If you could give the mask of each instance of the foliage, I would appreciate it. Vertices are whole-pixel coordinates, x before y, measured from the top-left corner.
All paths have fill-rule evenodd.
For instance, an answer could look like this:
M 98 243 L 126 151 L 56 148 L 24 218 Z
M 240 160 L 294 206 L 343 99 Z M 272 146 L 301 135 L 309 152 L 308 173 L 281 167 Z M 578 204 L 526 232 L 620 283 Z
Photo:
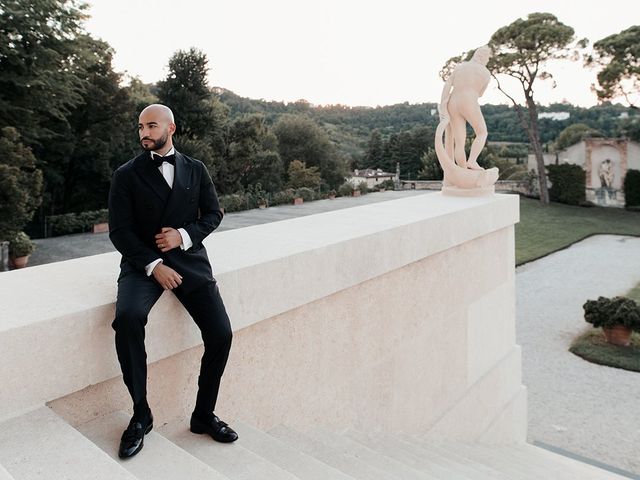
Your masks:
M 244 194 L 230 194 L 226 195 L 221 195 L 219 198 L 220 207 L 224 208 L 225 213 L 235 212 L 247 209 L 247 202 L 246 198 Z
M 366 181 L 360 181 L 356 187 L 356 190 L 359 190 L 362 195 L 369 193 L 369 190 L 368 185 Z
M 586 175 L 584 170 L 580 165 L 566 164 L 558 165 L 547 165 L 549 179 L 552 184 L 551 188 L 549 192 L 551 201 L 573 205 L 579 205 L 586 200 Z
M 439 181 L 443 179 L 444 173 L 441 167 L 435 151 L 435 149 L 430 149 L 424 153 L 421 160 L 422 162 L 422 168 L 419 173 L 418 178 L 424 180 L 435 180 Z
M 541 187 L 540 200 L 547 204 L 549 200 L 547 189 L 536 103 L 534 99 L 534 85 L 537 80 L 549 80 L 553 77 L 545 68 L 550 60 L 577 58 L 577 49 L 586 47 L 586 40 L 582 40 L 573 45 L 574 37 L 574 30 L 561 22 L 551 13 L 532 13 L 525 19 L 518 19 L 510 24 L 497 30 L 492 36 L 489 44 L 494 53 L 487 67 L 494 75 L 503 74 L 517 79 L 522 86 L 528 115 L 524 112 L 519 103 L 498 84 L 498 88 L 512 101 L 521 125 L 528 135 L 538 166 Z
M 81 32 L 81 23 L 85 18 L 84 5 L 74 0 L 3 0 L 0 12 L 0 127 L 15 126 L 29 146 L 41 146 L 57 132 L 57 127 L 66 127 L 66 118 L 70 109 L 82 101 L 80 93 L 84 84 L 83 76 L 76 66 L 78 55 L 75 39 Z
M 36 160 L 31 150 L 23 145 L 16 129 L 11 127 L 5 127 L 1 130 L 0 143 L 0 240 L 7 240 L 17 234 L 30 221 L 41 202 L 41 197 L 43 178 L 42 171 L 36 168 Z
M 640 306 L 633 300 L 625 297 L 619 296 L 611 298 L 601 296 L 596 300 L 589 300 L 583 305 L 585 321 L 593 325 L 593 327 L 612 327 L 616 325 L 621 325 L 630 328 L 636 332 L 640 332 Z
M 392 180 L 389 179 L 385 180 L 379 184 L 379 188 L 384 188 L 388 190 L 394 190 L 395 188 L 395 182 Z
M 306 202 L 313 201 L 315 198 L 315 192 L 311 188 L 303 187 L 302 187 L 295 190 L 295 198 L 301 198 Z
M 281 192 L 277 192 L 272 195 L 271 205 L 291 204 L 296 196 L 294 189 L 287 189 Z
M 95 224 L 108 222 L 108 209 L 100 209 L 100 210 L 54 215 L 46 217 L 50 227 L 52 236 L 58 236 L 76 233 L 80 233 L 90 231 Z
M 26 233 L 20 231 L 13 237 L 9 241 L 9 255 L 14 258 L 26 256 L 30 255 L 35 249 L 35 245 Z
M 588 137 L 601 137 L 603 136 L 601 132 L 583 123 L 574 123 L 565 128 L 558 136 L 555 141 L 553 147 L 554 151 L 561 151 L 579 142 Z
M 287 182 L 287 186 L 294 189 L 302 187 L 319 188 L 321 181 L 321 177 L 317 167 L 313 167 L 307 168 L 305 163 L 298 160 L 294 160 L 289 163 L 288 173 L 289 181 Z
M 599 87 L 595 89 L 600 101 L 622 97 L 633 107 L 637 108 L 636 101 L 632 96 L 640 94 L 640 26 L 636 25 L 616 34 L 610 35 L 594 43 L 594 54 L 586 59 L 587 65 L 598 65 L 601 69 L 597 75 Z
M 630 169 L 626 173 L 623 186 L 625 198 L 625 203 L 627 207 L 640 206 L 640 170 Z
M 334 146 L 330 142 L 326 132 L 308 116 L 284 114 L 274 126 L 274 132 L 278 139 L 279 150 L 285 169 L 289 170 L 289 164 L 295 160 L 299 160 L 309 167 L 318 167 L 322 180 L 329 188 L 333 188 L 343 182 L 346 175 L 346 162 L 337 156 Z
M 345 182 L 338 188 L 338 192 L 339 196 L 351 196 L 355 190 L 353 184 L 349 182 Z

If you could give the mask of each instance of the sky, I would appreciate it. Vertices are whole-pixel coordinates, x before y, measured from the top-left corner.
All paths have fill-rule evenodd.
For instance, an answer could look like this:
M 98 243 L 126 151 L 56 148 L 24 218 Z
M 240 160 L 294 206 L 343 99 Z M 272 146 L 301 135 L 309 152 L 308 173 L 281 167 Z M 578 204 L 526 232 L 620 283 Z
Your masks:
M 166 78 L 168 60 L 174 52 L 195 47 L 205 52 L 209 60 L 209 85 L 228 89 L 244 97 L 291 102 L 302 98 L 316 105 L 334 104 L 368 106 L 439 101 L 443 84 L 437 73 L 448 58 L 485 44 L 496 30 L 533 12 L 550 12 L 575 30 L 577 38 L 588 38 L 591 43 L 640 22 L 640 0 L 581 1 L 535 0 L 505 0 L 429 2 L 425 0 L 179 0 L 90 0 L 86 28 L 93 35 L 109 43 L 115 49 L 114 68 L 149 83 Z M 596 80 L 596 71 L 584 67 L 581 62 L 562 62 L 549 66 L 557 83 L 556 89 L 548 82 L 539 82 L 535 97 L 542 104 L 567 101 L 575 105 L 590 106 L 598 102 L 590 87 Z M 493 79 L 480 103 L 509 103 Z M 506 81 L 502 87 L 517 98 L 521 97 L 519 85 Z

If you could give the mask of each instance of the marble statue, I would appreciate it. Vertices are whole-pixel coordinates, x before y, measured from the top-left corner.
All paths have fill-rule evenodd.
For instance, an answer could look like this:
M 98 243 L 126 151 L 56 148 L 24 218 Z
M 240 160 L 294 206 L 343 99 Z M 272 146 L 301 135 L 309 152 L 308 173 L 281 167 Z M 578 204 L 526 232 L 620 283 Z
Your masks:
M 477 160 L 487 140 L 487 128 L 478 101 L 486 89 L 490 80 L 490 72 L 486 67 L 491 53 L 488 46 L 482 46 L 475 51 L 471 60 L 459 64 L 446 81 L 439 106 L 440 122 L 436 130 L 435 148 L 438 159 L 444 172 L 443 191 L 451 193 L 456 191 L 468 194 L 493 192 L 499 173 L 497 168 L 484 169 L 478 165 Z M 466 129 L 467 122 L 472 126 L 475 135 L 468 161 L 465 153 Z M 443 144 L 443 133 L 446 139 Z
M 598 174 L 602 187 L 607 188 L 613 188 L 613 177 L 612 162 L 609 158 L 600 163 L 598 170 Z

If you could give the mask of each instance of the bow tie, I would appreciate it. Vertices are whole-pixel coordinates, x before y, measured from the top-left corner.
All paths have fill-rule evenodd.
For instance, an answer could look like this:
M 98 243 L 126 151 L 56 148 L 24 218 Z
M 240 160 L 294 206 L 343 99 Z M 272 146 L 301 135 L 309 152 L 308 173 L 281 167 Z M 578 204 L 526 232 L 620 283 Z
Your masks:
M 162 162 L 167 162 L 175 166 L 175 154 L 164 156 L 164 157 L 156 154 L 152 154 L 151 157 L 152 162 L 158 167 L 159 167 L 164 163 Z

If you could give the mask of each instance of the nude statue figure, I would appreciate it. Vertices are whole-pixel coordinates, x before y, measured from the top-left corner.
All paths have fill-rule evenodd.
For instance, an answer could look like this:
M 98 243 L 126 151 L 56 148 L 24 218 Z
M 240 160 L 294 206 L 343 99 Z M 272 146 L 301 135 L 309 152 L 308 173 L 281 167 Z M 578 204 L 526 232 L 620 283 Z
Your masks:
M 439 107 L 440 123 L 436 131 L 436 153 L 445 174 L 444 185 L 466 189 L 491 187 L 497 180 L 499 172 L 497 168 L 485 170 L 477 164 L 477 160 L 487 140 L 487 128 L 478 101 L 486 89 L 490 79 L 490 73 L 486 66 L 490 56 L 490 47 L 484 46 L 476 50 L 471 60 L 458 65 L 445 83 Z M 475 134 L 468 161 L 465 154 L 466 126 L 467 121 L 472 127 Z M 442 133 L 445 133 L 445 147 L 442 143 Z

